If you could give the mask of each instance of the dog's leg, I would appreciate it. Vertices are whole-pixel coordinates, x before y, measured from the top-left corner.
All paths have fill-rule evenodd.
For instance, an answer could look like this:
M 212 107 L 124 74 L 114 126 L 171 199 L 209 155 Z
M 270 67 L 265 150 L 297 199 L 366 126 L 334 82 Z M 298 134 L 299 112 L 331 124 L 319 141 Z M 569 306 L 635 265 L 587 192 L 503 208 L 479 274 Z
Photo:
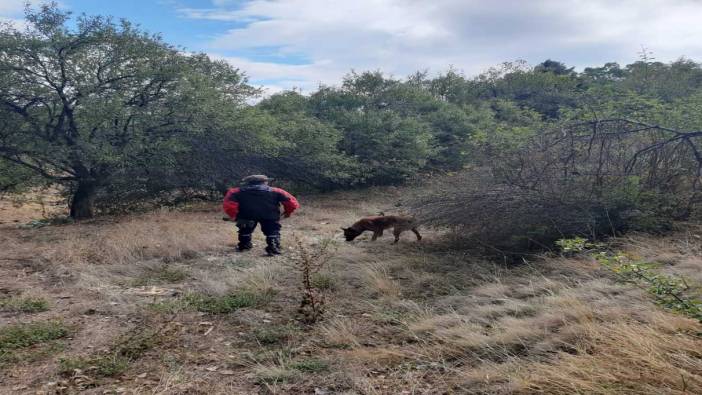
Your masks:
M 418 241 L 422 240 L 422 237 L 418 231 L 417 227 L 411 229 L 411 230 L 416 236 Z
M 398 243 L 400 236 L 403 230 L 399 228 L 394 228 L 393 230 L 393 234 L 395 238 L 394 240 L 394 244 L 397 243 Z
M 377 240 L 377 239 L 382 233 L 382 231 L 378 232 L 380 231 L 374 231 L 373 235 L 372 236 L 371 241 L 373 241 Z

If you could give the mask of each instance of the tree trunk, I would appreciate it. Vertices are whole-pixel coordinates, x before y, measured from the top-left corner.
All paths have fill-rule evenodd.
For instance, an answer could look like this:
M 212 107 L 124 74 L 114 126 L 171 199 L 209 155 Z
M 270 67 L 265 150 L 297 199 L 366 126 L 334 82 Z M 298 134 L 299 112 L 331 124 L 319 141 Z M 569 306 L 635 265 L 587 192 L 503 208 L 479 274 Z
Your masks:
M 82 219 L 93 218 L 93 206 L 95 198 L 96 186 L 93 182 L 85 181 L 79 181 L 78 186 L 71 199 L 70 208 L 70 217 L 77 220 Z

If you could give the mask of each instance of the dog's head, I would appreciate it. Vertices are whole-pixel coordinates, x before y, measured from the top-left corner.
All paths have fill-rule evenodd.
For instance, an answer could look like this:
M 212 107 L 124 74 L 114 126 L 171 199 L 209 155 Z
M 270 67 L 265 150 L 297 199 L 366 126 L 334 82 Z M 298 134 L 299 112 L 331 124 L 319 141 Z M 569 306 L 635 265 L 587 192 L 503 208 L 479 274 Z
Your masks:
M 352 241 L 362 233 L 363 232 L 352 228 L 342 228 L 344 227 L 340 228 L 343 230 L 346 241 Z

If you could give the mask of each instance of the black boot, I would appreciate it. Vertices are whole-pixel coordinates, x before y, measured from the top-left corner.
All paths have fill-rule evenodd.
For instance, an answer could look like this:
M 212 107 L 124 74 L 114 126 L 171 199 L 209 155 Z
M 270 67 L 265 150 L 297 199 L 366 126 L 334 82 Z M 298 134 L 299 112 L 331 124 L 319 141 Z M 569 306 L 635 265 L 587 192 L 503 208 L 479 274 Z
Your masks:
M 280 240 L 279 236 L 270 236 L 266 238 L 267 245 L 266 250 L 269 256 L 278 255 L 282 254 L 280 247 Z
M 252 249 L 253 247 L 251 239 L 251 235 L 243 235 L 239 234 L 239 242 L 237 246 L 237 251 L 241 252 Z

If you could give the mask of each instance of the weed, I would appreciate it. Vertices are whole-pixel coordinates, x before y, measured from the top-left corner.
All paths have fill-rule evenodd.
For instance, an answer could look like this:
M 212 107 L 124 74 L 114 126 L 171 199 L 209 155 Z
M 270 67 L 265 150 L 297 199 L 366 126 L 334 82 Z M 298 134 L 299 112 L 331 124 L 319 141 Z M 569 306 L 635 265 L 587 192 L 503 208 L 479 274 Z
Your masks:
M 292 329 L 288 326 L 282 326 L 280 327 L 257 329 L 254 332 L 254 337 L 259 343 L 268 345 L 281 343 L 290 337 Z
M 325 239 L 314 247 L 306 246 L 300 238 L 296 238 L 296 253 L 292 258 L 301 274 L 302 282 L 300 289 L 302 295 L 302 299 L 298 311 L 301 321 L 306 324 L 312 324 L 318 321 L 324 313 L 324 296 L 313 284 L 312 276 L 319 273 L 319 272 L 331 258 L 333 254 L 333 239 Z
M 212 296 L 196 294 L 189 294 L 184 297 L 186 305 L 191 307 L 197 311 L 215 314 L 219 314 L 230 313 L 240 308 L 259 306 L 267 303 L 272 295 L 269 293 L 261 294 L 248 291 L 240 291 L 238 292 L 222 296 Z
M 36 297 L 10 297 L 0 299 L 0 310 L 10 312 L 33 313 L 47 311 L 49 308 L 49 304 L 45 299 Z
M 63 323 L 55 321 L 43 322 L 21 324 L 15 324 L 6 326 L 0 329 L 0 366 L 10 363 L 35 359 L 33 355 L 23 352 L 23 350 L 30 347 L 38 344 L 47 343 L 65 337 L 69 332 L 67 327 Z M 36 350 L 38 354 L 44 355 L 42 350 Z M 56 349 L 56 347 L 50 347 L 49 348 Z
M 657 264 L 635 260 L 624 254 L 604 250 L 602 245 L 592 244 L 581 238 L 561 239 L 556 242 L 565 253 L 587 252 L 603 266 L 615 273 L 620 281 L 632 284 L 647 291 L 655 298 L 656 303 L 668 309 L 688 316 L 702 322 L 702 301 L 686 294 L 692 289 L 684 277 L 656 273 Z
M 181 298 L 174 300 L 158 302 L 150 304 L 149 308 L 157 312 L 166 313 L 173 313 L 185 311 L 197 311 L 214 314 L 224 314 L 233 312 L 240 308 L 261 306 L 267 304 L 275 293 L 271 290 L 262 293 L 242 290 L 222 296 L 215 296 L 196 293 L 191 293 L 187 294 Z
M 294 380 L 300 375 L 296 370 L 288 368 L 284 366 L 272 365 L 274 366 L 260 366 L 255 369 L 255 377 L 257 382 L 263 384 L 275 384 L 283 382 L 289 382 Z
M 310 359 L 305 359 L 291 364 L 290 367 L 296 370 L 307 373 L 314 373 L 321 372 L 329 370 L 329 364 L 325 361 L 317 359 L 312 358 Z
M 173 300 L 167 300 L 148 304 L 147 307 L 153 311 L 159 313 L 164 313 L 169 314 L 181 312 L 190 309 L 184 298 L 180 298 Z
M 315 273 L 310 277 L 311 285 L 315 288 L 319 290 L 326 291 L 334 290 L 336 286 L 336 282 L 335 278 L 328 274 L 324 273 Z
M 160 344 L 163 340 L 160 332 L 149 330 L 144 331 L 134 331 L 119 338 L 110 348 L 107 352 L 95 354 L 87 357 L 63 358 L 59 361 L 59 372 L 64 375 L 68 375 L 72 374 L 77 370 L 88 372 L 97 377 L 113 377 L 122 373 L 128 368 L 130 363 L 140 358 L 144 353 Z
M 668 309 L 688 316 L 702 322 L 702 302 L 685 294 L 691 289 L 684 277 L 661 274 L 654 271 L 657 265 L 652 263 L 633 261 L 624 255 L 605 252 L 599 252 L 594 255 L 599 263 L 613 271 L 621 281 L 633 284 L 646 290 L 655 298 L 656 303 Z
M 587 249 L 592 249 L 596 244 L 590 243 L 587 239 L 580 237 L 573 237 L 575 238 L 561 239 L 557 240 L 555 243 L 560 249 L 564 256 L 568 256 L 585 251 Z
M 96 377 L 112 377 L 121 374 L 128 368 L 129 360 L 123 357 L 116 355 L 101 355 L 87 358 L 82 357 L 72 358 L 61 358 L 59 361 L 59 373 L 66 375 L 72 374 L 77 370 L 93 373 Z
M 148 270 L 145 275 L 132 281 L 131 286 L 143 286 L 161 284 L 176 283 L 184 281 L 188 278 L 188 273 L 183 269 L 175 267 L 171 267 L 168 265 L 164 265 Z

